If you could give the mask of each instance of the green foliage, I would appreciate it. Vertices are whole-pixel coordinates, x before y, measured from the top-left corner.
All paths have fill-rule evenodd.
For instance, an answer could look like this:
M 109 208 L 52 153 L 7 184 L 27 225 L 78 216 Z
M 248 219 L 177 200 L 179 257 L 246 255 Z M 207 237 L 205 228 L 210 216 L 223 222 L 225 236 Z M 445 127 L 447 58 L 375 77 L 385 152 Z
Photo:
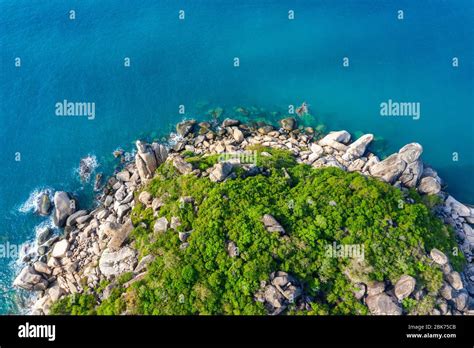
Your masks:
M 165 164 L 159 167 L 155 177 L 145 189 L 164 203 L 155 217 L 153 211 L 138 202 L 133 209 L 132 218 L 135 228 L 131 236 L 141 256 L 152 254 L 157 256 L 149 267 L 145 278 L 126 289 L 121 286 L 131 275 L 123 275 L 109 297 L 96 308 L 97 314 L 119 314 L 124 311 L 137 314 L 168 315 L 204 314 L 251 315 L 264 314 L 265 310 L 262 304 L 254 300 L 253 295 L 271 272 L 278 270 L 289 272 L 302 282 L 305 293 L 314 298 L 310 310 L 300 311 L 290 308 L 287 314 L 367 314 L 367 308 L 353 296 L 354 287 L 345 274 L 355 275 L 362 281 L 375 280 L 390 280 L 393 284 L 404 274 L 415 276 L 418 285 L 425 288 L 431 294 L 440 288 L 442 276 L 440 269 L 432 265 L 426 255 L 433 246 L 448 254 L 456 245 L 452 231 L 436 218 L 415 191 L 409 193 L 415 200 L 414 204 L 407 203 L 401 191 L 383 182 L 354 173 L 348 173 L 336 168 L 314 169 L 305 165 L 298 165 L 288 151 L 254 147 L 258 154 L 258 164 L 269 169 L 269 176 L 260 175 L 214 183 L 207 178 L 198 178 L 192 175 L 179 175 L 171 165 Z M 166 232 L 154 234 L 152 226 L 155 219 L 165 216 L 170 221 L 173 216 L 180 218 L 180 231 L 191 231 L 188 248 L 182 249 L 177 232 L 170 229 Z M 328 257 L 327 249 L 332 243 L 361 245 L 364 251 L 364 260 L 357 262 L 350 258 Z M 267 213 L 273 215 L 284 227 L 287 236 L 267 232 L 260 218 Z M 57 312 L 88 312 L 91 300 L 88 296 L 83 309 L 67 300 L 59 301 Z M 210 166 L 218 158 L 194 156 L 191 152 L 185 159 L 198 168 Z M 434 302 L 428 299 L 416 305 L 408 298 L 403 304 L 407 311 L 426 312 Z M 233 241 L 240 250 L 236 258 L 229 257 L 226 249 L 228 241 Z M 461 267 L 464 258 L 449 256 L 454 267 Z M 194 203 L 180 204 L 179 197 L 192 196 Z
M 96 307 L 97 303 L 95 296 L 91 294 L 87 293 L 81 294 L 75 294 L 68 296 L 62 298 L 56 302 L 52 305 L 50 310 L 50 314 L 57 315 L 64 315 L 68 314 L 73 315 L 92 315 L 97 314 L 95 307 Z

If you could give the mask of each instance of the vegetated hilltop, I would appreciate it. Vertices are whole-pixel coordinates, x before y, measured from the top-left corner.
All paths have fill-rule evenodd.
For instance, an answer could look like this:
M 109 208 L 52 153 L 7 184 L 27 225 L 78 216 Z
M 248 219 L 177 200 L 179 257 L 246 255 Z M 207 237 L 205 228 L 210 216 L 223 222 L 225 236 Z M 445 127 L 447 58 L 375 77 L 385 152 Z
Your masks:
M 137 141 L 137 152 L 133 161 L 125 161 L 118 173 L 111 177 L 101 191 L 97 208 L 77 210 L 74 197 L 62 191 L 54 193 L 54 221 L 64 232 L 63 237 L 51 236 L 48 230 L 38 236 L 38 255 L 33 255 L 15 280 L 15 285 L 39 294 L 31 310 L 35 314 L 146 314 L 167 315 L 202 314 L 206 315 L 285 314 L 473 314 L 474 270 L 472 259 L 474 209 L 464 205 L 442 190 L 444 184 L 435 171 L 421 161 L 422 146 L 414 142 L 382 160 L 367 149 L 374 136 L 366 133 L 353 142 L 347 130 L 322 135 L 310 128 L 298 129 L 294 118 L 285 118 L 279 130 L 268 124 L 241 124 L 237 120 L 225 119 L 220 126 L 189 120 L 177 124 L 178 141 L 171 147 Z M 43 198 L 41 212 L 49 215 L 51 208 Z

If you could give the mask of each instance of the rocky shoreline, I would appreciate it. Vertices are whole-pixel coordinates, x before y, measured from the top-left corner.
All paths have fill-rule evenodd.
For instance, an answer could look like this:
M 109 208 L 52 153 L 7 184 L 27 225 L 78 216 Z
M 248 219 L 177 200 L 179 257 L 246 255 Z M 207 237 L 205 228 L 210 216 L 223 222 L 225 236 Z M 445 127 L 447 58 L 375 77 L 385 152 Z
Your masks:
M 413 188 L 423 195 L 436 195 L 443 202 L 433 210 L 437 216 L 455 229 L 458 243 L 467 260 L 464 271 L 460 274 L 452 269 L 448 256 L 436 249 L 430 250 L 429 257 L 442 268 L 444 276 L 443 286 L 438 295 L 438 309 L 432 311 L 432 315 L 474 314 L 474 232 L 471 226 L 474 222 L 474 208 L 464 205 L 442 190 L 443 182 L 434 169 L 423 164 L 420 157 L 423 151 L 422 145 L 415 143 L 406 145 L 382 161 L 367 149 L 375 136 L 367 133 L 351 143 L 351 134 L 343 129 L 321 136 L 311 128 L 297 127 L 296 118 L 281 119 L 279 129 L 265 123 L 241 124 L 238 120 L 225 119 L 220 126 L 213 126 L 209 122 L 183 121 L 176 128 L 179 140 L 171 148 L 157 143 L 136 142 L 137 152 L 133 161 L 126 162 L 122 170 L 108 179 L 98 199 L 98 205 L 94 210 L 79 209 L 75 200 L 69 193 L 56 191 L 52 203 L 47 196 L 40 197 L 39 212 L 42 216 L 52 214 L 55 225 L 64 229 L 63 237 L 53 236 L 47 228 L 38 237 L 38 252 L 21 271 L 14 282 L 14 286 L 34 292 L 38 297 L 31 309 L 30 314 L 48 314 L 53 303 L 65 295 L 84 292 L 86 288 L 95 288 L 104 280 L 112 280 L 127 272 L 133 272 L 133 278 L 123 285 L 128 286 L 144 277 L 148 264 L 154 259 L 150 254 L 139 259 L 133 243 L 128 238 L 134 227 L 130 216 L 136 200 L 158 212 L 162 203 L 145 191 L 139 192 L 153 176 L 158 166 L 168 160 L 183 175 L 189 174 L 209 178 L 213 183 L 235 178 L 232 161 L 223 161 L 204 171 L 195 168 L 183 158 L 186 151 L 198 154 L 228 154 L 245 153 L 247 146 L 258 145 L 291 151 L 298 163 L 304 163 L 313 167 L 337 167 L 343 170 L 377 178 L 403 190 Z M 416 298 L 423 295 L 415 292 L 416 280 L 406 274 L 394 285 L 377 282 L 366 284 L 358 283 L 359 290 L 356 295 L 368 308 L 371 314 L 403 314 L 399 302 L 410 295 Z M 279 270 L 270 276 L 270 281 L 255 294 L 255 300 L 263 302 L 271 315 L 281 313 L 289 302 L 302 294 L 297 280 Z M 284 233 L 282 226 L 270 215 L 262 219 L 267 229 Z M 154 225 L 155 230 L 171 228 L 180 222 L 176 219 L 169 222 L 161 217 Z M 254 175 L 259 172 L 259 168 L 247 163 L 245 170 Z M 185 248 L 187 236 L 183 234 L 179 236 Z M 235 248 L 229 245 L 229 257 Z M 105 299 L 110 288 L 102 294 Z

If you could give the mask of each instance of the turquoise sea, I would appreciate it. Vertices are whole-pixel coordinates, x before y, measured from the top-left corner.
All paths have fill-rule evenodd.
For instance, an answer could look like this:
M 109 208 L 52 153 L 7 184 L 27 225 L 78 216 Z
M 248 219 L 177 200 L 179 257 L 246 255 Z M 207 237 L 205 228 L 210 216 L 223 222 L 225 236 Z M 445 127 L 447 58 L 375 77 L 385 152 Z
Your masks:
M 474 2 L 470 0 L 376 1 L 356 0 L 280 0 L 154 0 L 82 0 L 78 1 L 0 0 L 0 194 L 0 244 L 20 245 L 34 239 L 36 226 L 48 223 L 48 219 L 33 214 L 34 193 L 46 188 L 70 191 L 79 196 L 82 207 L 89 207 L 93 201 L 92 183 L 82 183 L 76 174 L 80 159 L 87 156 L 95 157 L 98 171 L 111 174 L 115 163 L 111 152 L 120 146 L 130 151 L 136 138 L 150 139 L 163 137 L 183 118 L 204 118 L 207 110 L 220 106 L 231 117 L 234 107 L 241 106 L 255 111 L 250 118 L 271 119 L 272 110 L 284 115 L 291 104 L 309 103 L 312 117 L 301 121 L 314 126 L 324 124 L 327 130 L 345 129 L 356 135 L 369 131 L 377 136 L 375 147 L 385 155 L 395 151 L 406 143 L 416 141 L 424 146 L 423 160 L 434 167 L 446 182 L 450 193 L 465 203 L 474 203 L 474 119 Z M 14 257 L 0 258 L 0 313 L 16 313 L 19 298 L 10 285 L 18 266 Z M 380 116 L 380 103 L 390 100 L 421 103 L 420 119 Z M 96 103 L 95 120 L 84 117 L 59 117 L 55 115 L 55 104 L 64 100 Z M 186 114 L 179 114 L 179 105 L 185 105 Z M 343 57 L 349 58 L 349 67 L 343 67 Z M 184 10 L 185 20 L 179 20 L 179 10 Z M 294 20 L 288 20 L 289 10 L 294 10 Z M 123 66 L 125 57 L 130 58 L 130 67 Z M 240 58 L 240 67 L 234 67 L 235 57 Z M 453 67 L 453 57 L 458 57 L 459 66 Z M 403 11 L 403 21 L 397 18 L 399 9 Z M 15 66 L 16 58 L 21 58 L 21 67 Z M 75 19 L 70 19 L 70 10 L 75 10 Z M 453 152 L 458 153 L 458 161 L 453 161 Z

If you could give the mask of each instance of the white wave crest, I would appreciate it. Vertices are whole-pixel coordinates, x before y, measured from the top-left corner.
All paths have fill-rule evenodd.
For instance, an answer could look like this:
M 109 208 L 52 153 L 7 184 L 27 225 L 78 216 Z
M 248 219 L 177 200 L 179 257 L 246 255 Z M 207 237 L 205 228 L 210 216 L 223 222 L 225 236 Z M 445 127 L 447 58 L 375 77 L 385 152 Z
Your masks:
M 85 182 L 89 182 L 92 174 L 99 165 L 97 158 L 95 155 L 90 155 L 90 154 L 80 160 L 80 164 L 78 168 L 75 169 L 75 173 L 79 176 L 81 180 Z
M 40 201 L 40 197 L 44 194 L 48 195 L 51 201 L 52 201 L 53 197 L 53 190 L 49 188 L 38 188 L 33 190 L 30 194 L 28 198 L 18 209 L 19 212 L 23 213 L 27 213 L 32 211 L 34 212 L 38 211 Z

